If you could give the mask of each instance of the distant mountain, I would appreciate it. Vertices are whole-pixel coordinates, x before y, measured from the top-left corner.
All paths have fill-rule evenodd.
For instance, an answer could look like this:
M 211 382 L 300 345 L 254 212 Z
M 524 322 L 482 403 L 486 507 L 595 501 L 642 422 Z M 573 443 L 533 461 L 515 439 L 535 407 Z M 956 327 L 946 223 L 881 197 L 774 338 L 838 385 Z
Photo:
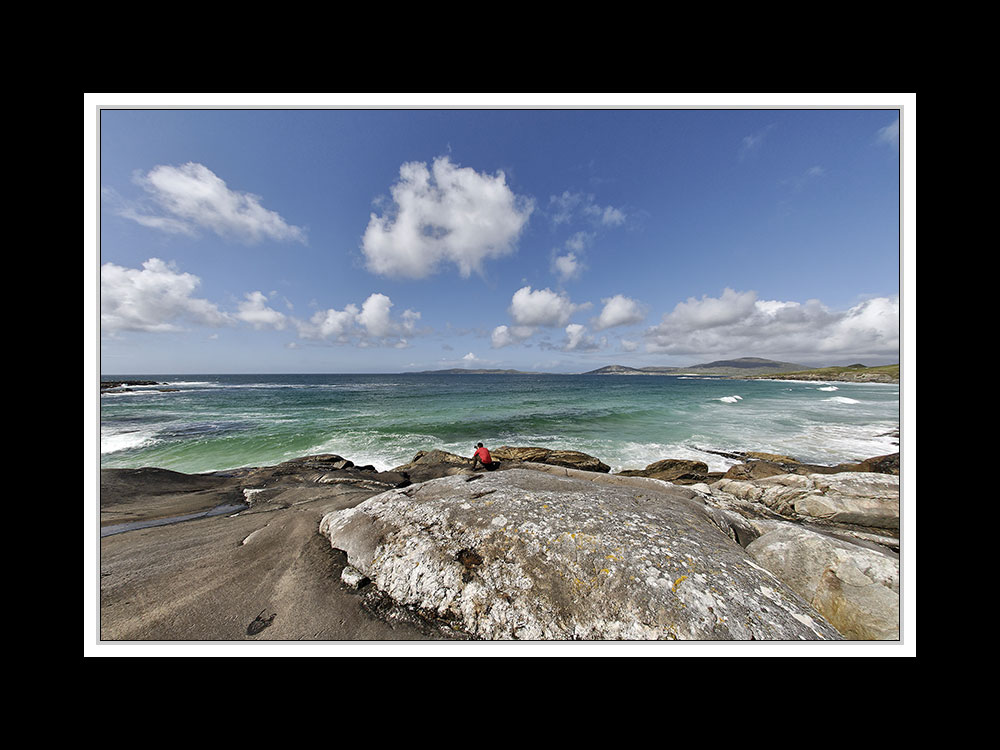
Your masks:
M 721 360 L 682 367 L 648 367 L 636 368 L 619 365 L 610 365 L 582 374 L 591 375 L 664 375 L 697 374 L 728 376 L 738 375 L 742 376 L 763 375 L 804 369 L 800 364 L 750 357 L 735 359 Z
M 803 370 L 803 365 L 752 357 L 722 360 L 681 367 L 650 366 L 637 368 L 615 364 L 599 368 L 581 374 L 590 375 L 646 376 L 696 374 L 722 376 L 737 376 L 741 377 L 760 376 Z M 451 368 L 447 369 L 418 371 L 410 374 L 433 375 L 468 374 L 509 375 L 530 375 L 557 374 L 509 369 L 482 369 Z
M 589 372 L 581 373 L 587 375 L 636 375 L 651 374 L 640 369 L 619 365 L 610 365 Z
M 681 369 L 696 370 L 731 369 L 741 370 L 762 369 L 785 371 L 790 370 L 803 369 L 803 366 L 799 364 L 752 357 L 745 357 L 728 360 L 720 360 L 707 363 L 694 365 L 689 368 L 677 368 Z

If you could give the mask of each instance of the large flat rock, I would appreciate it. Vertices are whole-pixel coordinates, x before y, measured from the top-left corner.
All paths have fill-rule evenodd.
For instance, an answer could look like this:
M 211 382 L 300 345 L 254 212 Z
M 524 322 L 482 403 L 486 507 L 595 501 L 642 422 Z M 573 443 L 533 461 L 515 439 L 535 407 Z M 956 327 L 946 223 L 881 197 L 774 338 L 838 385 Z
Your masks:
M 381 493 L 354 507 L 327 513 L 319 529 L 379 590 L 398 604 L 450 622 L 455 629 L 481 639 L 839 640 L 842 636 L 796 593 L 763 568 L 732 538 L 693 491 L 658 481 L 561 470 L 565 475 L 528 469 L 513 469 L 494 473 L 451 476 Z

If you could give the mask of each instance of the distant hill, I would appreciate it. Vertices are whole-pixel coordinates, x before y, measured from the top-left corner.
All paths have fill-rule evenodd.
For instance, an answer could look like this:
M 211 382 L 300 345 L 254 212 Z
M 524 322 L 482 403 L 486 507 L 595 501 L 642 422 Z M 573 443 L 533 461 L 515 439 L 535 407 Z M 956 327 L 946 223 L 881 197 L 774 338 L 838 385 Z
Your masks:
M 664 375 L 697 374 L 725 376 L 760 376 L 803 369 L 803 365 L 752 357 L 722 360 L 681 367 L 648 367 L 636 368 L 619 365 L 611 365 L 584 373 L 588 375 Z
M 652 374 L 643 370 L 626 366 L 618 365 L 610 365 L 598 369 L 583 373 L 581 374 L 590 375 L 635 375 Z

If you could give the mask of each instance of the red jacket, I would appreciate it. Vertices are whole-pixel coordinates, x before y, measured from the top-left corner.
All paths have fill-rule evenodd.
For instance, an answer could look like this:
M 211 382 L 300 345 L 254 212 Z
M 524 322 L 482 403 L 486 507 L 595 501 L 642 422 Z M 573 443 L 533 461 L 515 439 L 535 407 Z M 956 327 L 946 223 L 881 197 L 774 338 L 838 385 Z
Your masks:
M 486 447 L 480 447 L 475 450 L 474 458 L 478 456 L 480 461 L 484 464 L 488 464 L 492 463 L 491 455 Z

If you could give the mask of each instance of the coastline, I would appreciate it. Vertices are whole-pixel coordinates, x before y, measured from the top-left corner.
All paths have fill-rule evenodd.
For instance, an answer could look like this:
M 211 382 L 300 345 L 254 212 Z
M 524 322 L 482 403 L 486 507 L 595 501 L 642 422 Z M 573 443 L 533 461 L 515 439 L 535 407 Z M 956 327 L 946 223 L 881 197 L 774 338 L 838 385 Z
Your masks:
M 846 383 L 872 385 L 900 385 L 900 378 L 870 376 L 866 378 L 860 377 L 855 378 L 844 376 L 817 376 L 808 377 L 800 374 L 786 376 L 776 375 L 745 378 L 730 378 L 737 380 L 768 380 L 786 382 L 792 382 L 811 383 L 815 382 Z
M 726 470 L 730 461 L 705 452 L 709 450 L 735 451 L 747 447 L 777 453 L 794 453 L 813 463 L 835 463 L 894 450 L 880 435 L 898 426 L 898 399 L 893 387 L 838 383 L 840 394 L 818 383 L 797 384 L 787 381 L 730 380 L 712 376 L 644 377 L 622 380 L 608 377 L 475 375 L 409 376 L 177 376 L 149 376 L 159 384 L 101 396 L 101 467 L 157 466 L 184 472 L 203 472 L 247 465 L 266 465 L 313 453 L 335 453 L 388 470 L 430 445 L 463 455 L 474 442 L 576 449 L 600 457 L 615 469 L 640 469 L 653 459 L 666 456 L 706 460 L 716 470 Z
M 345 583 L 353 562 L 318 531 L 327 518 L 356 508 L 377 494 L 413 491 L 443 478 L 496 479 L 507 469 L 528 470 L 530 478 L 553 472 L 594 484 L 641 488 L 687 506 L 693 497 L 710 498 L 710 485 L 798 475 L 803 481 L 826 469 L 833 478 L 875 471 L 893 473 L 892 463 L 822 467 L 800 464 L 791 457 L 749 452 L 740 455 L 749 469 L 744 478 L 709 477 L 695 462 L 660 460 L 640 471 L 611 474 L 599 459 L 572 451 L 499 447 L 493 452 L 501 461 L 501 473 L 487 476 L 470 470 L 467 458 L 434 450 L 420 453 L 410 463 L 382 473 L 334 455 L 308 456 L 271 466 L 195 475 L 156 469 L 101 469 L 101 527 L 131 522 L 146 526 L 101 537 L 100 608 L 102 641 L 333 641 L 464 640 L 475 636 L 410 607 L 397 605 L 370 585 L 354 586 Z M 870 530 L 851 522 L 837 532 L 892 553 L 892 535 L 883 529 Z M 746 533 L 746 521 L 728 520 L 734 540 Z M 766 509 L 754 509 L 765 516 L 751 523 L 773 524 L 779 516 Z M 215 516 L 209 513 L 228 502 L 243 509 Z M 731 513 L 732 499 L 712 513 Z M 186 514 L 191 520 L 169 521 Z

